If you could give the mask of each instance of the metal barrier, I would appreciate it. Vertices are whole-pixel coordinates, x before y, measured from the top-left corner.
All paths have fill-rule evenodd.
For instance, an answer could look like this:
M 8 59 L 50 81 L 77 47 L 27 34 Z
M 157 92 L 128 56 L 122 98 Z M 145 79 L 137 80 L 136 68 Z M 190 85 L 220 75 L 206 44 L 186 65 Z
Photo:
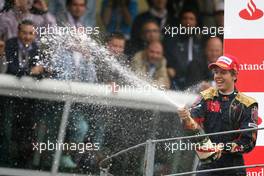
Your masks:
M 172 100 L 176 100 L 183 105 L 192 103 L 196 97 L 194 94 L 189 93 L 185 93 L 173 91 L 160 91 L 153 89 L 148 92 L 136 87 L 132 87 L 130 90 L 128 87 L 120 88 L 117 93 L 114 93 L 111 85 L 105 85 L 85 83 L 66 81 L 62 81 L 46 79 L 41 80 L 37 81 L 30 77 L 26 77 L 18 78 L 13 76 L 0 74 L 0 95 L 12 96 L 17 97 L 34 98 L 48 100 L 61 101 L 65 102 L 69 100 L 73 102 L 87 103 L 105 105 L 112 105 L 118 107 L 123 107 L 137 109 L 155 110 L 165 112 L 176 112 L 176 107 L 165 98 L 169 97 L 171 101 Z
M 121 151 L 101 161 L 100 165 L 101 165 L 106 161 L 122 154 L 131 150 L 133 150 L 139 147 L 144 146 L 146 147 L 144 163 L 144 168 L 143 175 L 146 176 L 153 176 L 154 172 L 153 174 L 154 168 L 153 170 L 154 165 L 155 153 L 155 144 L 161 142 L 178 140 L 189 139 L 205 137 L 210 136 L 227 134 L 240 133 L 251 131 L 262 130 L 264 130 L 264 127 L 260 128 L 253 128 L 237 130 L 224 131 L 222 132 L 211 133 L 200 135 L 186 136 L 173 138 L 163 139 L 153 140 L 149 139 L 147 142 L 143 143 L 137 145 Z M 257 165 L 237 166 L 233 167 L 229 167 L 213 169 L 196 171 L 186 172 L 168 175 L 166 176 L 176 176 L 194 174 L 200 173 L 204 173 L 216 171 L 220 171 L 227 170 L 243 168 L 247 168 L 264 167 L 264 164 L 255 164 Z M 105 175 L 101 175 L 99 176 L 103 176 Z

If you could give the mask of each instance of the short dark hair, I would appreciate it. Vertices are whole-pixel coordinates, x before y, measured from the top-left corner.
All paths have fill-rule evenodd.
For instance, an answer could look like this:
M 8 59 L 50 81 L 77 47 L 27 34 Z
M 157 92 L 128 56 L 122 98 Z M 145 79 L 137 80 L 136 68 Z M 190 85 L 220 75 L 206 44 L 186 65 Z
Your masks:
M 196 19 L 198 23 L 199 15 L 198 11 L 194 10 L 196 9 L 190 8 L 186 8 L 182 10 L 179 15 L 180 20 L 182 20 L 183 16 L 185 13 L 189 13 L 189 12 L 194 14 L 196 18 Z
M 151 18 L 149 19 L 148 19 L 145 21 L 144 22 L 142 25 L 140 30 L 141 34 L 142 35 L 144 31 L 143 31 L 145 26 L 148 24 L 152 23 L 155 24 L 159 29 L 160 27 L 160 26 L 156 19 L 152 18 Z
M 21 26 L 22 25 L 29 25 L 34 27 L 35 26 L 33 22 L 34 21 L 28 20 L 22 20 L 18 25 L 18 29 L 20 32 Z
M 125 37 L 122 33 L 118 32 L 114 32 L 110 34 L 109 34 L 107 38 L 107 42 L 108 42 L 114 39 L 125 40 L 127 39 Z
M 160 26 L 157 20 L 153 18 L 148 18 L 150 19 L 145 20 L 142 26 L 142 30 L 143 28 L 146 24 L 153 23 L 157 25 L 159 28 Z
M 234 70 L 230 70 L 231 75 L 233 76 L 237 76 L 238 72 Z M 236 80 L 234 81 L 236 84 L 237 80 L 237 77 Z
M 205 36 L 204 38 L 204 42 L 203 43 L 204 47 L 207 47 L 209 41 L 213 39 L 219 39 L 222 43 L 222 47 L 223 45 L 223 39 L 218 35 L 217 35 L 213 37 L 209 36 Z
M 70 6 L 72 4 L 73 0 L 66 0 L 66 7 Z M 85 5 L 87 5 L 87 0 L 83 0 L 85 1 Z

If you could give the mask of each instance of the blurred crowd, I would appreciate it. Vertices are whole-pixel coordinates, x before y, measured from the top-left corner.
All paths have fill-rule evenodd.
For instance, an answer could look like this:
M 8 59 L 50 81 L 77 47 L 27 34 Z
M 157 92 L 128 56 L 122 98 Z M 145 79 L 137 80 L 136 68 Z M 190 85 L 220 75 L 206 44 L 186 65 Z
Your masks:
M 223 35 L 199 34 L 188 34 L 166 35 L 165 28 L 168 27 L 214 27 L 223 27 L 224 23 L 224 4 L 223 0 L 146 0 L 145 2 L 148 6 L 147 11 L 139 12 L 142 1 L 132 0 L 103 0 L 101 1 L 91 0 L 0 0 L 0 73 L 10 74 L 19 76 L 28 75 L 35 76 L 39 78 L 47 77 L 51 78 L 100 83 L 108 83 L 115 80 L 107 80 L 103 78 L 95 64 L 87 61 L 84 55 L 76 51 L 61 51 L 68 53 L 66 58 L 65 54 L 56 59 L 56 64 L 60 64 L 61 70 L 55 71 L 43 66 L 41 60 L 45 55 L 39 45 L 40 37 L 37 33 L 37 27 L 61 26 L 70 26 L 78 28 L 83 27 L 88 27 L 93 28 L 100 24 L 99 31 L 106 36 L 104 42 L 110 52 L 116 55 L 119 61 L 127 63 L 139 76 L 146 77 L 156 83 L 162 85 L 168 89 L 179 90 L 183 90 L 198 83 L 203 89 L 211 85 L 212 76 L 210 72 L 207 68 L 208 64 L 215 61 L 223 52 Z M 127 57 L 118 57 L 122 55 Z
M 213 84 L 213 77 L 207 66 L 223 54 L 223 35 L 197 34 L 179 34 L 174 36 L 166 35 L 165 27 L 212 27 L 223 28 L 224 22 L 224 0 L 103 0 L 99 1 L 91 0 L 0 0 L 0 73 L 20 76 L 31 76 L 38 79 L 47 78 L 106 84 L 119 81 L 118 73 L 109 77 L 109 72 L 116 72 L 112 70 L 102 73 L 105 68 L 103 64 L 98 67 L 98 63 L 89 61 L 83 53 L 73 50 L 61 50 L 54 56 L 46 55 L 40 45 L 40 36 L 35 32 L 37 27 L 59 26 L 64 27 L 70 26 L 78 28 L 83 27 L 95 28 L 99 25 L 99 30 L 104 37 L 103 43 L 116 60 L 127 65 L 140 77 L 151 81 L 168 89 L 177 90 L 184 90 L 195 85 L 199 91 L 207 88 Z M 71 117 L 75 122 L 74 130 L 68 140 L 78 142 L 83 141 L 88 129 L 87 121 L 80 114 L 76 113 Z M 70 157 L 64 154 L 63 166 L 73 168 L 77 166 Z M 48 68 L 49 64 L 43 64 L 42 60 L 47 57 L 53 57 L 55 67 Z M 146 11 L 140 13 L 139 8 L 143 1 L 148 7 Z

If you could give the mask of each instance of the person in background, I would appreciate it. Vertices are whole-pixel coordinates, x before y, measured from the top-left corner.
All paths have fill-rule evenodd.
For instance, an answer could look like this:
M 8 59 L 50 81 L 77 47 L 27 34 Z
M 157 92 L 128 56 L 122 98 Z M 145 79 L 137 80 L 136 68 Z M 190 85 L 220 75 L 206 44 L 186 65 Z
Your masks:
M 222 54 L 223 56 L 223 43 L 221 39 L 222 38 L 216 37 L 211 37 L 206 41 L 205 50 L 205 54 L 207 61 L 207 65 L 211 64 L 212 63 L 216 62 L 217 58 L 219 58 Z M 207 69 L 208 76 L 207 79 L 209 80 L 213 80 L 213 76 L 210 70 L 211 69 Z
M 6 150 L 6 154 L 9 158 L 14 167 L 24 168 L 28 167 L 31 163 L 34 153 L 32 149 L 32 142 L 36 140 L 36 129 L 32 127 L 40 121 L 38 121 L 40 114 L 36 113 L 38 109 L 33 108 L 39 101 L 35 99 L 27 98 L 22 98 L 6 97 L 11 100 L 12 100 L 12 104 L 9 104 L 10 108 L 6 107 L 8 115 L 9 121 L 10 135 L 7 139 L 11 145 L 16 146 L 20 146 L 13 150 Z M 36 34 L 34 30 L 34 25 L 32 21 L 27 20 L 23 20 L 18 26 L 18 32 L 17 37 L 10 39 L 6 41 L 5 51 L 6 59 L 6 74 L 14 75 L 19 78 L 23 76 L 28 76 L 39 79 L 48 76 L 42 63 L 42 55 L 39 51 L 36 41 Z
M 61 13 L 61 14 L 57 16 L 58 25 L 61 26 L 82 27 L 85 27 L 84 21 L 83 20 L 85 13 L 87 9 L 86 7 L 87 5 L 87 0 L 66 0 L 66 9 L 67 9 L 65 13 Z
M 161 30 L 157 23 L 153 20 L 149 20 L 145 22 L 142 27 L 141 38 L 143 41 L 145 45 L 146 46 L 147 46 L 149 42 L 150 43 L 154 41 L 160 41 L 161 39 Z M 139 49 L 144 49 L 145 47 L 141 48 Z
M 167 4 L 168 15 L 172 17 L 173 17 L 174 22 L 171 22 L 175 25 L 179 25 L 178 24 L 177 22 L 179 21 L 180 12 L 185 9 L 190 9 L 190 8 L 195 10 L 196 11 L 200 11 L 200 1 L 198 0 L 169 0 Z M 212 0 L 208 0 L 206 1 L 210 1 Z M 201 1 L 204 2 L 204 1 L 205 0 Z M 208 5 L 208 3 L 205 4 Z M 151 0 L 147 0 L 149 1 Z
M 187 33 L 183 34 L 179 34 L 173 37 L 169 36 L 165 36 L 164 42 L 165 50 L 165 55 L 168 60 L 168 72 L 169 76 L 172 81 L 172 89 L 178 89 L 183 90 L 199 82 L 200 81 L 205 79 L 205 74 L 204 70 L 206 69 L 206 62 L 203 57 L 202 41 L 199 34 L 191 33 Z M 191 9 L 186 9 L 181 12 L 180 17 L 180 21 L 182 26 L 186 29 L 192 27 L 198 27 L 198 16 L 197 12 Z
M 62 48 L 56 51 L 52 59 L 54 64 L 52 65 L 53 71 L 53 79 L 69 81 L 73 82 L 92 83 L 97 83 L 98 81 L 95 64 L 87 56 L 80 52 L 74 50 L 70 50 L 66 48 Z M 71 108 L 71 112 L 67 126 L 66 138 L 65 141 L 71 143 L 76 143 L 76 144 L 80 143 L 85 142 L 86 136 L 89 132 L 90 126 L 89 120 L 91 119 L 88 114 L 82 111 L 80 106 L 76 105 Z M 60 167 L 65 168 L 72 169 L 77 167 L 78 165 L 74 159 L 76 155 L 70 151 L 64 151 L 60 161 Z
M 116 32 L 107 36 L 106 43 L 106 47 L 110 53 L 110 54 L 114 57 L 110 58 L 115 60 L 112 62 L 116 62 L 124 67 L 128 65 L 128 61 L 124 53 L 126 42 L 125 36 L 122 33 Z M 108 84 L 112 84 L 114 83 L 119 85 L 124 84 L 125 84 L 124 80 L 118 71 L 111 68 L 107 62 L 103 59 L 104 60 L 98 60 L 98 63 L 95 65 L 99 65 L 98 69 L 97 67 L 98 81 L 99 83 Z
M 136 17 L 132 25 L 131 36 L 132 43 L 136 43 L 140 42 L 141 32 L 143 24 L 148 20 L 153 19 L 157 22 L 160 28 L 161 29 L 162 29 L 167 25 L 169 24 L 170 18 L 168 15 L 167 8 L 166 10 L 167 0 L 150 0 L 149 3 L 149 7 L 150 7 L 148 11 L 142 13 L 137 16 Z
M 29 20 L 33 22 L 35 26 L 35 28 L 40 27 L 47 27 L 48 25 L 52 26 L 56 24 L 56 20 L 55 19 L 49 12 L 45 12 L 44 14 L 40 15 L 36 15 L 31 13 L 30 10 L 32 6 L 32 1 L 30 0 L 13 0 L 15 1 L 10 1 L 10 3 L 7 11 L 3 12 L 0 16 L 0 35 L 4 35 L 4 40 L 6 40 L 12 38 L 17 37 L 18 32 L 18 28 L 17 27 L 20 22 L 24 20 Z
M 107 48 L 108 48 L 110 52 L 116 55 L 123 55 L 124 53 L 126 42 L 125 36 L 121 33 L 116 32 L 114 33 L 113 33 L 108 37 L 107 42 Z
M 136 72 L 139 76 L 150 80 L 153 83 L 163 89 L 167 89 L 170 88 L 170 84 L 167 72 L 166 63 L 166 59 L 163 55 L 163 47 L 160 41 L 154 41 L 150 43 L 149 43 L 147 47 L 143 50 L 136 53 L 131 63 L 132 70 Z
M 103 0 L 102 3 L 101 16 L 103 23 L 106 28 L 107 33 L 112 33 L 117 31 L 124 34 L 126 39 L 130 39 L 130 34 L 132 23 L 134 19 L 137 14 L 137 1 L 135 0 L 119 0 L 121 1 L 115 0 Z
M 96 0 L 86 0 L 87 2 L 85 6 L 86 9 L 82 19 L 81 18 L 81 22 L 84 26 L 93 27 L 96 25 Z M 58 18 L 63 14 L 67 13 L 67 3 L 64 2 L 67 0 L 49 0 L 48 4 L 49 6 L 49 11 L 57 18 Z
M 223 44 L 221 38 L 217 37 L 211 37 L 207 39 L 205 46 L 205 56 L 207 64 L 208 65 L 212 63 L 216 62 L 217 58 L 219 58 L 222 54 L 223 56 Z M 200 83 L 197 86 L 197 93 L 207 89 L 212 86 L 215 86 L 215 84 L 213 80 L 213 75 L 210 69 L 207 66 L 207 69 L 205 71 L 206 76 L 204 80 Z
M 48 13 L 48 6 L 45 0 L 33 0 L 32 8 L 30 10 L 31 13 L 37 15 L 42 15 Z M 55 18 L 54 16 L 53 18 Z
M 215 10 L 215 14 L 216 26 L 219 27 L 224 27 L 224 1 L 219 1 L 216 5 Z
M 161 30 L 158 23 L 153 19 L 148 19 L 150 20 L 146 20 L 142 26 L 141 32 L 140 33 L 140 37 L 138 41 L 132 40 L 132 39 L 128 41 L 128 42 L 125 53 L 130 56 L 132 56 L 137 52 L 145 49 L 145 48 L 150 42 L 155 41 L 160 41 L 161 39 Z
M 54 57 L 55 71 L 54 69 L 56 79 L 68 80 L 80 82 L 89 82 L 93 83 L 97 82 L 97 78 L 95 69 L 95 65 L 81 53 L 75 49 L 69 50 L 65 48 L 58 51 L 57 52 Z M 84 26 L 82 19 L 86 11 L 87 0 L 66 0 L 66 4 L 67 12 L 57 17 L 58 25 L 65 26 L 76 27 L 78 32 L 76 37 L 82 37 L 79 35 L 85 35 L 82 30 Z
M 40 56 L 41 55 L 38 50 L 38 47 L 35 41 L 36 37 L 36 34 L 34 30 L 34 26 L 33 22 L 28 20 L 23 20 L 18 26 L 18 37 L 12 38 L 6 41 L 6 46 L 5 50 L 7 63 L 7 74 L 10 74 L 18 76 L 30 76 L 28 75 L 35 76 L 44 76 L 44 67 L 39 63 L 41 63 Z
M 215 17 L 215 26 L 219 28 L 222 28 L 223 31 L 224 27 L 224 1 L 221 0 L 217 2 L 215 6 L 214 19 Z M 224 36 L 219 34 L 219 36 L 223 42 L 223 38 Z
M 74 49 L 70 50 L 66 48 L 61 48 L 63 49 L 57 51 L 53 58 L 54 62 L 54 79 L 71 81 L 75 82 L 94 83 L 98 83 L 98 76 L 96 70 L 96 65 L 86 56 L 82 53 Z M 78 35 L 87 35 L 82 32 L 83 27 L 87 27 L 84 18 L 87 11 L 87 0 L 66 0 L 66 11 L 63 13 L 57 15 L 58 26 L 76 27 L 78 32 L 75 37 L 82 37 Z M 86 135 L 88 135 L 90 127 L 90 118 L 84 112 L 79 110 L 80 108 L 75 105 L 72 109 L 72 113 L 69 118 L 69 121 L 67 126 L 66 141 L 76 143 L 85 142 Z M 63 153 L 60 163 L 60 167 L 65 168 L 77 168 L 78 164 L 75 159 L 74 159 L 76 155 L 70 151 L 68 151 Z
M 74 82 L 93 83 L 98 83 L 98 75 L 96 69 L 96 64 L 77 48 L 73 48 L 70 51 L 67 47 L 63 47 L 59 50 L 57 50 L 52 59 L 54 61 L 53 64 L 54 79 L 61 80 L 65 80 Z M 71 142 L 79 144 L 77 143 L 87 142 L 86 136 L 89 135 L 91 127 L 91 119 L 88 114 L 82 111 L 78 105 L 72 107 L 72 112 L 69 117 L 69 120 L 67 126 L 66 137 L 65 141 L 71 143 Z M 75 37 L 81 37 L 86 34 L 83 33 L 83 27 L 86 27 L 83 19 L 85 14 L 87 10 L 87 0 L 66 0 L 66 6 L 67 12 L 61 14 L 57 17 L 58 25 L 60 26 L 75 27 L 79 33 L 77 33 Z M 60 162 L 60 167 L 63 168 L 73 169 L 82 164 L 77 162 L 76 157 L 76 153 L 69 151 L 65 151 L 62 155 Z

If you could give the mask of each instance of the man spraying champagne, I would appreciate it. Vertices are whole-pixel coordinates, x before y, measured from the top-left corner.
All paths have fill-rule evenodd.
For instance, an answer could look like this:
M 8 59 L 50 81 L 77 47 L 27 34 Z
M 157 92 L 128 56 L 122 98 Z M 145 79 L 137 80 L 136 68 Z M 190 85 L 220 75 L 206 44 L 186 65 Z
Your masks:
M 252 98 L 245 95 L 237 90 L 235 86 L 239 69 L 239 65 L 236 58 L 230 55 L 225 55 L 218 58 L 216 62 L 209 65 L 209 69 L 213 72 L 216 88 L 210 88 L 202 92 L 197 102 L 191 110 L 184 108 L 178 109 L 178 114 L 184 125 L 187 130 L 191 131 L 195 134 L 203 134 L 226 131 L 241 129 L 253 128 L 257 128 L 258 112 L 258 103 Z M 257 135 L 257 131 L 247 131 L 249 132 L 227 134 L 223 135 L 216 135 L 198 139 L 191 141 L 200 144 L 196 148 L 197 155 L 199 156 L 201 162 L 197 170 L 212 169 L 236 166 L 243 166 L 244 162 L 242 154 L 249 152 L 255 147 Z M 196 176 L 246 176 L 246 169 L 235 169 L 237 170 L 232 170 L 204 173 L 200 173 Z

